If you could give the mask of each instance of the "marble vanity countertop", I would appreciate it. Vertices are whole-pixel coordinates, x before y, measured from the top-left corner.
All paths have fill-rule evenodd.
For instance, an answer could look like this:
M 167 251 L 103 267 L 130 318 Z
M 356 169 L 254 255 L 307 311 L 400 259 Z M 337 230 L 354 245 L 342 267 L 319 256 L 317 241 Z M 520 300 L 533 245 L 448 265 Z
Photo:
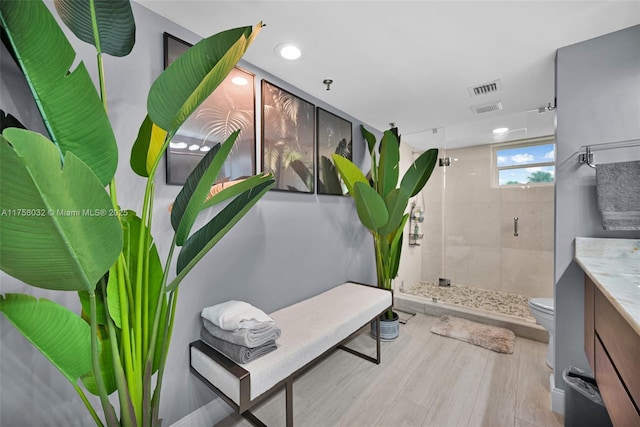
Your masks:
M 640 334 L 640 239 L 587 238 L 579 237 L 575 239 L 575 260 L 617 310 L 625 318 L 638 334 Z

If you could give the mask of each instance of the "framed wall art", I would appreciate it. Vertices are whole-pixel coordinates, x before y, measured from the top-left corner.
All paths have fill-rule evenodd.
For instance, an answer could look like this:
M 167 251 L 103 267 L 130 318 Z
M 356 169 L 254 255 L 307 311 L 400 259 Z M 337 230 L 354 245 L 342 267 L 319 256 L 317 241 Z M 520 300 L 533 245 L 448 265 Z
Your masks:
M 318 107 L 316 124 L 317 134 L 317 162 L 318 166 L 317 181 L 317 194 L 342 195 L 347 194 L 347 190 L 340 177 L 334 165 L 332 154 L 338 154 L 352 161 L 352 123 L 336 115 Z
M 314 105 L 262 79 L 262 164 L 264 172 L 270 172 L 274 174 L 275 182 L 274 190 L 314 193 L 315 181 L 314 173 L 315 165 L 314 142 Z
M 195 167 L 206 153 L 217 144 L 225 141 L 231 133 L 239 129 L 241 131 L 230 154 L 225 163 L 217 180 L 218 183 L 237 179 L 255 174 L 256 170 L 255 149 L 256 145 L 255 114 L 255 78 L 253 74 L 236 67 L 216 89 L 181 126 L 167 149 L 166 158 L 167 184 L 182 185 Z M 165 32 L 163 36 L 164 48 L 164 66 L 167 67 L 188 49 L 191 45 Z

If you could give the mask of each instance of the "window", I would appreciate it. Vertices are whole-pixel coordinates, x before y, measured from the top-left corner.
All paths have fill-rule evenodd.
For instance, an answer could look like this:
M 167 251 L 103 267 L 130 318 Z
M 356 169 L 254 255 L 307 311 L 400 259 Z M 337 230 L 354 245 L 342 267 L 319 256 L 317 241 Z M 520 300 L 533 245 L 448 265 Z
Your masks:
M 498 186 L 553 183 L 555 175 L 555 145 L 552 139 L 538 139 L 515 143 L 506 143 L 493 146 L 495 171 L 494 176 Z

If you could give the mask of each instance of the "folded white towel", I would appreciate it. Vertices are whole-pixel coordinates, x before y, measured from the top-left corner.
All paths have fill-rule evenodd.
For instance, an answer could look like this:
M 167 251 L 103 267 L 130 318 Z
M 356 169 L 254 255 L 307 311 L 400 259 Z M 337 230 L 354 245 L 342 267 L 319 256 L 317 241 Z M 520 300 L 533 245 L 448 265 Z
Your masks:
M 224 330 L 206 319 L 203 318 L 203 327 L 213 336 L 222 340 L 235 344 L 250 348 L 256 348 L 270 341 L 275 341 L 280 337 L 281 329 L 273 322 L 266 323 L 269 326 L 264 326 L 264 323 L 257 327 L 246 328 L 233 331 Z
M 261 310 L 246 302 L 232 300 L 223 303 L 208 307 L 202 310 L 201 316 L 205 319 L 224 330 L 233 331 L 233 330 L 250 328 L 273 322 L 273 319 Z

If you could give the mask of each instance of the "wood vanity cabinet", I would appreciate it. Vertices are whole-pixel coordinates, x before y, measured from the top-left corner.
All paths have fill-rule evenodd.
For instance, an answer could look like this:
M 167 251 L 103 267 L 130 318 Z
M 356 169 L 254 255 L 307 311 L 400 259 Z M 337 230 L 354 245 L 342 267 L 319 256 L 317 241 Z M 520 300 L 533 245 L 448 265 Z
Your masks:
M 615 427 L 640 426 L 640 336 L 593 282 L 589 277 L 585 275 L 585 351 L 612 422 Z

